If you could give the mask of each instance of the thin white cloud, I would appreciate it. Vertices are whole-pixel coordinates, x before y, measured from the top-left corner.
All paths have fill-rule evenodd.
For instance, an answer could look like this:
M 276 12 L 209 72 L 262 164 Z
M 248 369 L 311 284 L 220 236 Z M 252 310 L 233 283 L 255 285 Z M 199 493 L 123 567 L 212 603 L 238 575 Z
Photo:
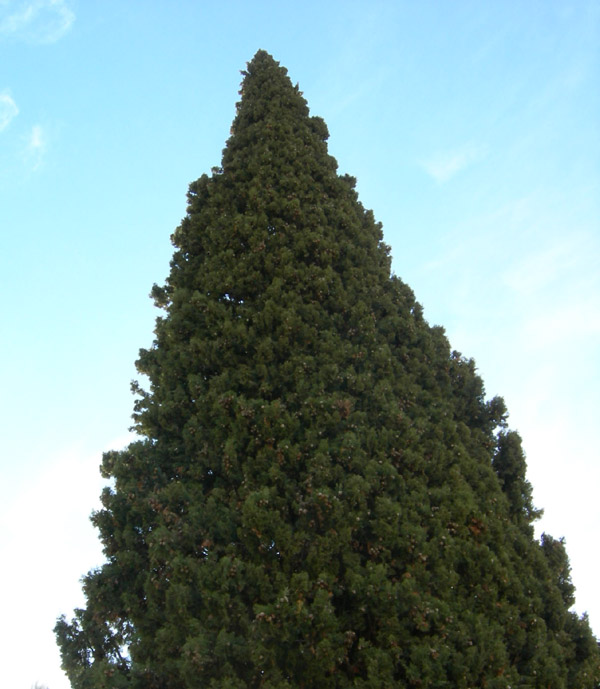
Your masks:
M 444 183 L 469 166 L 485 157 L 486 151 L 484 147 L 473 143 L 469 143 L 460 148 L 447 151 L 441 151 L 420 162 L 420 166 L 432 177 L 439 183 Z
M 37 124 L 32 127 L 32 128 L 29 134 L 25 151 L 25 158 L 32 165 L 34 170 L 39 168 L 43 161 L 43 157 L 47 147 L 47 140 L 44 130 L 41 125 Z
M 515 261 L 502 276 L 506 285 L 523 297 L 534 294 L 567 274 L 572 273 L 576 265 L 576 247 L 573 240 L 569 241 L 564 240 L 531 253 Z
M 566 303 L 560 304 L 554 309 L 550 308 L 536 316 L 532 316 L 531 320 L 523 327 L 523 336 L 524 346 L 536 351 L 558 345 L 564 345 L 563 351 L 569 351 L 571 356 L 576 356 L 577 351 L 581 353 L 585 346 L 597 343 L 600 338 L 600 298 L 596 295 L 583 296 L 580 303 Z
M 31 132 L 29 142 L 29 150 L 33 152 L 40 151 L 44 149 L 45 143 L 43 131 L 41 125 L 34 125 Z
M 2 92 L 0 95 L 0 133 L 9 125 L 12 119 L 20 112 L 13 98 L 7 92 Z
M 563 232 L 563 236 L 550 241 L 539 249 L 530 251 L 514 261 L 502 275 L 502 281 L 521 310 L 530 312 L 523 324 L 523 346 L 543 349 L 560 344 L 573 350 L 578 349 L 581 355 L 583 348 L 597 342 L 600 334 L 600 280 L 597 273 L 596 260 L 600 244 L 593 234 L 583 231 L 572 230 Z
M 8 37 L 33 43 L 53 43 L 59 40 L 69 31 L 75 20 L 75 15 L 65 0 L 31 0 L 25 1 L 5 0 L 0 3 L 0 36 Z

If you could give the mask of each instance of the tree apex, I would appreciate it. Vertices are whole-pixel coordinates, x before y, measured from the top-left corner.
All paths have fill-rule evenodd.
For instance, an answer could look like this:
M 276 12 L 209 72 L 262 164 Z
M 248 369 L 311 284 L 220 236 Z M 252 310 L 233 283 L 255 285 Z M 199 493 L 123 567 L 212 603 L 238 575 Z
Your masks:
M 270 53 L 263 49 L 258 49 L 251 61 L 248 64 L 248 66 L 252 66 L 260 64 L 264 64 L 268 63 L 272 65 L 277 65 L 278 67 L 280 63 L 274 59 L 274 58 Z
M 270 53 L 263 49 L 259 49 L 251 60 L 247 64 L 246 70 L 242 70 L 242 74 L 246 77 L 264 72 L 279 72 L 282 76 L 286 77 L 288 72 L 286 68 L 281 65 Z

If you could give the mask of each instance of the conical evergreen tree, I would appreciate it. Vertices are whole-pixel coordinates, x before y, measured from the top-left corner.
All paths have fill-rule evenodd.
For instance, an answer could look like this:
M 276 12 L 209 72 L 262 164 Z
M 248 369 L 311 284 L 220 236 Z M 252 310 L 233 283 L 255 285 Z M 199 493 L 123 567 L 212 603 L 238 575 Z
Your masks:
M 326 147 L 327 129 L 322 119 L 310 116 L 305 100 L 271 56 L 260 50 L 248 66 L 230 138 L 223 153 L 222 166 L 190 185 L 188 213 L 173 236 L 175 252 L 166 286 L 153 288 L 154 300 L 166 313 L 157 322 L 155 343 L 139 355 L 138 370 L 149 378 L 149 390 L 136 389 L 135 421 L 140 440 L 103 458 L 102 472 L 115 483 L 103 492 L 103 509 L 94 515 L 108 562 L 83 580 L 88 604 L 70 622 L 60 619 L 56 628 L 64 665 L 74 689 L 116 688 L 151 689 L 333 688 L 388 689 L 392 687 L 585 689 L 599 686 L 599 652 L 586 620 L 567 612 L 573 600 L 565 551 L 560 541 L 534 541 L 530 524 L 535 515 L 518 435 L 504 431 L 506 411 L 500 398 L 487 402 L 473 363 L 452 352 L 441 329 L 428 327 L 410 289 L 390 272 L 390 260 L 379 225 L 359 203 L 352 178 L 339 175 Z

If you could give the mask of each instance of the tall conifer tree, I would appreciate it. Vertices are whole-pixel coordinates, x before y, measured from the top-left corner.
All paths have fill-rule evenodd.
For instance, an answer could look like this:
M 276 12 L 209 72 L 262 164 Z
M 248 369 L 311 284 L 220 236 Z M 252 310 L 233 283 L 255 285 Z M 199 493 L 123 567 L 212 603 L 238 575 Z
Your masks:
M 358 200 L 352 177 L 338 175 L 336 162 L 327 152 L 328 131 L 322 119 L 310 116 L 305 100 L 272 56 L 260 50 L 247 67 L 231 135 L 219 167 L 190 185 L 188 213 L 173 235 L 175 250 L 166 286 L 153 288 L 153 297 L 165 316 L 157 320 L 154 346 L 141 352 L 137 367 L 149 380 L 148 391 L 136 386 L 135 422 L 140 438 L 122 451 L 105 453 L 101 472 L 115 483 L 102 494 L 104 508 L 93 515 L 108 561 L 83 579 L 87 603 L 70 622 L 61 617 L 56 628 L 65 668 L 74 689 L 120 688 L 147 689 L 337 688 L 388 689 L 392 687 L 588 689 L 599 686 L 599 652 L 586 620 L 567 611 L 573 600 L 566 555 L 561 541 L 535 541 L 530 525 L 536 516 L 518 435 L 504 430 L 506 413 L 501 398 L 487 402 L 473 363 L 451 351 L 442 330 L 427 325 L 409 287 L 390 273 L 390 259 L 379 225 Z

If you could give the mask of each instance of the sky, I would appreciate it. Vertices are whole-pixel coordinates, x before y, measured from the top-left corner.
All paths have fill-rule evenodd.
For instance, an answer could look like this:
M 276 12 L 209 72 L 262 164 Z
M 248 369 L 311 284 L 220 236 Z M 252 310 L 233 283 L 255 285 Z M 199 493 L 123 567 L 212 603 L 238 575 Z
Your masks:
M 156 312 L 148 295 L 152 284 L 165 281 L 172 252 L 170 235 L 185 214 L 187 185 L 219 163 L 238 99 L 241 71 L 259 48 L 270 52 L 299 84 L 313 114 L 323 117 L 330 130 L 329 149 L 342 172 L 355 176 L 361 201 L 383 224 L 385 241 L 391 246 L 394 272 L 412 287 L 430 323 L 444 326 L 453 348 L 475 359 L 488 396 L 503 395 L 510 413 L 509 424 L 522 434 L 536 506 L 546 510 L 537 531 L 565 538 L 577 591 L 576 612 L 589 612 L 592 628 L 600 635 L 597 540 L 600 524 L 600 453 L 597 440 L 600 381 L 600 3 L 596 0 L 454 0 L 370 0 L 216 2 L 140 0 L 0 0 L 0 285 L 4 294 L 0 365 L 1 483 L 6 495 L 0 506 L 1 687 L 28 689 L 37 682 L 51 689 L 67 689 L 52 631 L 56 618 L 83 603 L 79 578 L 104 560 L 89 518 L 104 484 L 97 471 L 103 451 L 127 445 L 134 399 L 129 389 L 139 348 L 151 346 Z

